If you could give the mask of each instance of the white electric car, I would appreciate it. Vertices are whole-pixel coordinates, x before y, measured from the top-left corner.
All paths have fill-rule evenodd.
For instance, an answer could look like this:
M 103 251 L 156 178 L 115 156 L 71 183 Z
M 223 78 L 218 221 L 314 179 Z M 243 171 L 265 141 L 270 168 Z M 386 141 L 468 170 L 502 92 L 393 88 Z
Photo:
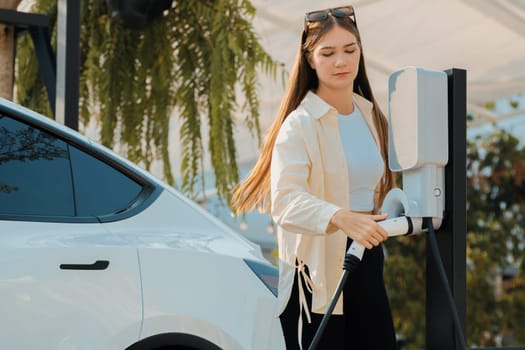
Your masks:
M 260 247 L 245 239 L 169 186 L 135 165 L 85 137 L 47 118 L 5 100 L 0 100 L 0 349 L 146 350 L 187 349 L 198 350 L 285 349 L 280 323 L 275 314 L 277 270 L 262 257 Z

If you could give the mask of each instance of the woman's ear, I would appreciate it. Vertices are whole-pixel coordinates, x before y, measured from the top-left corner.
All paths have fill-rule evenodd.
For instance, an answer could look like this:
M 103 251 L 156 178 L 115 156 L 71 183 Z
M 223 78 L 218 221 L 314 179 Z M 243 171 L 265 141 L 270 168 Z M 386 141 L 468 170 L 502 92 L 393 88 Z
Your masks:
M 305 58 L 307 62 L 314 71 L 315 69 L 315 65 L 313 61 L 311 52 L 306 52 L 305 54 Z

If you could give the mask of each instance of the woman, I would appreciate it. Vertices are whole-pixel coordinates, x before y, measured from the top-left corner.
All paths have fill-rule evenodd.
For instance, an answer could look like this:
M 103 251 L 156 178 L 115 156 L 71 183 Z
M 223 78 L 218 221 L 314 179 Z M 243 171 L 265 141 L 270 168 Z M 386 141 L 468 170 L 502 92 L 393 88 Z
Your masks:
M 374 98 L 366 73 L 361 40 L 352 6 L 338 7 L 306 13 L 302 38 L 287 90 L 277 116 L 265 141 L 262 152 L 252 172 L 235 190 L 232 203 L 238 213 L 258 208 L 264 210 L 270 208 L 272 216 L 278 227 L 279 269 L 278 311 L 288 349 L 307 348 L 311 341 L 329 304 L 343 270 L 342 265 L 347 247 L 354 239 L 367 248 L 362 261 L 357 270 L 348 280 L 321 339 L 317 349 L 396 349 L 395 335 L 390 308 L 383 280 L 383 253 L 381 244 L 388 236 L 377 222 L 387 217 L 378 213 L 385 195 L 394 185 L 393 176 L 387 165 L 387 127 L 386 120 Z

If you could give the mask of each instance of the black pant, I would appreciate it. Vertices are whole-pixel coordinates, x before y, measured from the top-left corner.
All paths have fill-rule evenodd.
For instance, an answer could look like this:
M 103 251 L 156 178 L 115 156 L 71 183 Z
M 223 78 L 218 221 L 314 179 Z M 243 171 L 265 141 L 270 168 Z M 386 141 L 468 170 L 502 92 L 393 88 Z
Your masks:
M 382 247 L 379 246 L 365 252 L 363 259 L 354 273 L 348 278 L 343 290 L 343 315 L 332 315 L 318 344 L 317 349 L 333 350 L 337 349 L 374 350 L 393 350 L 397 349 L 395 334 L 390 307 L 383 280 L 383 269 L 384 257 Z M 287 350 L 299 349 L 298 338 L 299 296 L 297 281 L 299 274 L 296 272 L 293 290 L 285 311 L 280 315 L 280 319 L 285 338 Z M 309 324 L 303 310 L 303 322 L 302 339 L 303 349 L 306 350 L 314 337 L 324 315 L 311 312 L 312 323 Z M 311 294 L 303 287 L 310 310 L 311 310 Z M 304 287 L 304 282 L 301 278 Z

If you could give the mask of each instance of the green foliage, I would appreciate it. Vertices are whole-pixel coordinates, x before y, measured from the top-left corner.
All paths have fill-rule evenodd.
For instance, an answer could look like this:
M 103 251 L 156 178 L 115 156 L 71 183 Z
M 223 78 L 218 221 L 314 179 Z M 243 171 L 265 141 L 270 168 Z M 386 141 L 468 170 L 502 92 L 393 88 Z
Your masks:
M 173 113 L 180 119 L 181 170 L 182 178 L 180 189 L 192 197 L 197 187 L 203 188 L 203 162 L 204 148 L 202 131 L 205 125 L 209 125 L 208 146 L 215 175 L 218 195 L 229 203 L 230 189 L 239 179 L 234 138 L 236 114 L 244 114 L 245 123 L 260 142 L 259 107 L 257 92 L 257 74 L 261 72 L 275 78 L 278 66 L 260 45 L 251 23 L 255 10 L 249 2 L 240 0 L 192 1 L 175 1 L 175 6 L 142 31 L 127 29 L 112 20 L 104 0 L 92 0 L 82 5 L 81 43 L 80 116 L 84 125 L 95 119 L 100 125 L 100 141 L 112 149 L 119 145 L 119 152 L 148 169 L 156 159 L 162 161 L 164 178 L 169 184 L 174 184 L 170 161 L 169 132 Z M 19 80 L 17 97 L 20 103 L 48 115 L 47 96 L 37 73 L 37 64 L 29 38 L 23 36 L 18 44 Z M 50 14 L 54 25 L 56 17 L 56 0 L 38 0 L 34 12 Z M 245 101 L 242 106 L 237 105 L 239 100 Z
M 525 341 L 525 262 L 523 255 L 525 244 L 525 148 L 516 137 L 502 130 L 498 130 L 489 135 L 475 138 L 467 143 L 467 323 L 467 341 L 470 346 L 500 346 L 523 345 Z M 424 347 L 425 321 L 425 239 L 421 235 L 413 238 L 390 239 L 385 244 L 388 254 L 385 270 L 385 278 L 393 310 L 396 329 L 407 342 L 407 349 L 420 349 Z M 519 266 L 518 275 L 505 278 L 504 273 L 508 268 Z
M 493 101 L 488 101 L 490 102 L 485 103 L 485 108 L 489 110 L 494 110 L 495 108 L 495 102 Z
M 523 315 L 511 310 L 523 308 L 525 299 L 523 292 L 523 251 L 525 247 L 525 234 L 523 228 L 525 224 L 525 148 L 516 137 L 504 131 L 500 130 L 484 138 L 479 137 L 468 144 L 467 180 L 468 200 L 467 240 L 469 265 L 468 298 L 477 302 L 469 309 L 468 335 L 472 343 L 486 346 L 509 345 L 523 344 L 525 337 L 525 320 Z M 505 281 L 501 281 L 503 272 L 510 267 L 521 265 L 521 271 L 510 282 L 514 287 L 507 286 Z

